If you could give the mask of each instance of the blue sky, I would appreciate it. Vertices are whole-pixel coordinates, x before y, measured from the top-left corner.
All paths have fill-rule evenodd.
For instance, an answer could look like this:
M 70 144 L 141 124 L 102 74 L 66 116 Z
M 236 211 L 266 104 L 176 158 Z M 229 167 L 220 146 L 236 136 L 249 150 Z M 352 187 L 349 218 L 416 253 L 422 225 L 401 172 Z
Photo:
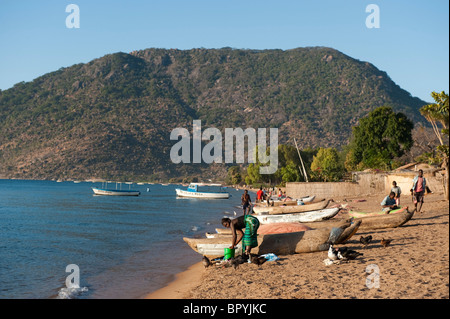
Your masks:
M 447 0 L 418 1 L 414 0 L 341 0 L 304 1 L 226 0 L 129 0 L 125 1 L 109 0 L 0 0 L 0 89 L 4 90 L 21 81 L 30 81 L 43 74 L 119 51 L 126 52 L 149 48 L 176 48 L 180 49 L 225 47 L 259 49 L 287 49 L 310 46 L 325 46 L 334 48 L 354 58 L 372 63 L 381 70 L 386 71 L 395 82 L 414 96 L 431 101 L 430 92 L 435 91 L 449 90 L 449 4 Z M 73 3 L 80 7 L 80 28 L 66 28 L 66 6 Z M 380 28 L 366 28 L 366 7 L 370 4 L 376 4 L 380 10 Z

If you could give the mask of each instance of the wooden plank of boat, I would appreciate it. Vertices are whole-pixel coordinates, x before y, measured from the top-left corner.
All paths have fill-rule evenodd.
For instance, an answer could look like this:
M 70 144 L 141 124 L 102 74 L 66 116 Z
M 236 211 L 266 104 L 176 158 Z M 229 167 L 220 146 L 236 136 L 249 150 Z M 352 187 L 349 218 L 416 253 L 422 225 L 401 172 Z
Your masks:
M 320 221 L 332 218 L 339 212 L 340 208 L 328 208 L 330 209 L 325 209 L 305 212 L 299 213 L 286 214 L 270 215 L 252 215 L 259 219 L 261 224 L 273 223 L 282 222 L 298 222 L 302 223 Z
M 391 214 L 401 213 L 407 211 L 408 207 L 406 206 L 398 209 L 392 210 L 389 212 L 388 213 L 383 211 L 371 212 L 362 212 L 354 211 L 350 210 L 348 213 L 349 216 L 356 218 L 362 218 L 376 216 L 381 216 Z
M 92 188 L 93 191 L 95 195 L 117 196 L 138 196 L 140 195 L 140 191 L 130 190 L 118 190 L 106 189 Z
M 373 216 L 354 219 L 356 221 L 361 220 L 362 222 L 360 229 L 376 229 L 391 228 L 395 228 L 403 225 L 409 221 L 413 216 L 416 210 L 415 208 L 411 213 L 407 208 L 406 211 L 400 212 L 401 213 L 390 214 L 379 216 Z
M 258 236 L 258 247 L 252 249 L 252 253 L 259 255 L 269 253 L 273 253 L 277 255 L 286 255 L 290 254 L 323 251 L 328 249 L 330 243 L 335 243 L 339 241 L 346 228 L 350 227 L 350 222 L 340 227 L 332 227 L 289 233 L 261 235 Z M 229 237 L 207 238 L 188 238 L 184 237 L 183 240 L 195 251 L 210 258 L 216 258 L 224 255 L 224 248 L 228 248 L 230 245 Z M 242 247 L 239 245 L 236 251 L 237 254 L 241 253 Z
M 285 206 L 271 207 L 253 207 L 253 211 L 257 214 L 267 214 L 271 215 L 282 214 L 288 214 L 305 212 L 317 210 L 321 210 L 327 207 L 331 200 L 323 201 L 306 205 Z

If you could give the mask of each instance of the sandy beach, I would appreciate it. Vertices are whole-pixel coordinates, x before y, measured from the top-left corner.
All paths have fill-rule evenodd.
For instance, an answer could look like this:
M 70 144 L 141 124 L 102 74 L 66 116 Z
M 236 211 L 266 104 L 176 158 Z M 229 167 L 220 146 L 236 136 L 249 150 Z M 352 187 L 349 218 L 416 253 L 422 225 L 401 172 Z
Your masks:
M 253 264 L 242 264 L 237 269 L 213 267 L 204 268 L 201 263 L 201 255 L 199 255 L 199 262 L 177 276 L 175 280 L 167 286 L 144 297 L 153 299 L 301 299 L 449 299 L 449 202 L 444 200 L 442 194 L 430 194 L 425 197 L 422 214 L 416 213 L 410 221 L 401 227 L 369 231 L 359 230 L 344 246 L 362 253 L 360 258 L 344 263 L 327 265 L 323 262 L 327 257 L 327 251 L 281 256 L 279 261 L 265 263 L 259 267 Z M 361 198 L 333 198 L 337 204 L 347 204 L 356 210 L 367 211 L 378 211 L 384 194 Z M 360 236 L 364 236 L 373 235 L 373 242 L 364 249 L 359 241 Z M 401 204 L 413 207 L 410 196 L 403 196 Z M 384 247 L 379 243 L 384 238 L 393 240 L 388 247 Z M 379 274 L 378 285 L 373 269 L 377 270 Z

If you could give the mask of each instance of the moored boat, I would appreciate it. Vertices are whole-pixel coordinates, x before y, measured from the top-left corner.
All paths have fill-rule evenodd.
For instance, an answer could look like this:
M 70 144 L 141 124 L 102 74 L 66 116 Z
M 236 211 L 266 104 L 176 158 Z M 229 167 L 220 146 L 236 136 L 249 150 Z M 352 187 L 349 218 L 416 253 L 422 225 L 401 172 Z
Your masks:
M 107 189 L 95 188 L 93 187 L 92 189 L 95 195 L 99 195 L 118 196 L 138 196 L 140 195 L 140 191 L 134 190 L 121 190 Z
M 137 190 L 131 190 L 131 182 L 130 182 L 125 183 L 129 185 L 129 190 L 122 190 L 122 187 L 121 182 L 116 182 L 116 186 L 115 189 L 111 188 L 108 188 L 108 183 L 114 183 L 109 181 L 108 181 L 104 183 L 102 183 L 102 188 L 92 187 L 92 189 L 95 195 L 116 196 L 138 196 L 142 193 L 141 192 Z
M 191 183 L 186 190 L 181 189 L 177 188 L 176 193 L 178 197 L 198 198 L 203 199 L 227 199 L 231 196 L 226 190 L 227 189 L 220 184 L 211 184 L 195 183 Z

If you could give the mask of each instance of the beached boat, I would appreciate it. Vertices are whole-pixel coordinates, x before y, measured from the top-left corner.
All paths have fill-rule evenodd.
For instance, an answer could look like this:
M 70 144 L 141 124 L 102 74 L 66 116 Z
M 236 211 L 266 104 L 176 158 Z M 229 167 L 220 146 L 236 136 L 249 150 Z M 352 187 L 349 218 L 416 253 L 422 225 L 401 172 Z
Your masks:
M 177 188 L 176 191 L 177 196 L 182 197 L 194 198 L 209 199 L 228 199 L 231 195 L 226 191 L 226 187 L 224 187 L 220 184 L 211 184 L 195 183 L 191 183 L 186 190 L 181 189 Z
M 360 229 L 376 229 L 391 228 L 395 228 L 403 225 L 409 221 L 413 216 L 416 210 L 410 211 L 408 209 L 404 210 L 404 211 L 392 214 L 386 214 L 378 216 L 373 216 L 358 218 L 354 219 L 354 221 L 362 221 Z
M 320 202 L 302 205 L 284 206 L 270 207 L 254 206 L 253 211 L 257 214 L 267 214 L 271 215 L 286 214 L 298 213 L 319 210 L 326 208 L 331 200 L 326 201 L 324 200 Z
M 376 216 L 380 216 L 405 212 L 408 210 L 408 207 L 406 206 L 398 209 L 392 210 L 389 212 L 388 213 L 383 211 L 371 212 L 361 212 L 349 210 L 348 214 L 350 217 L 359 218 L 371 217 Z
M 258 214 L 252 215 L 257 218 L 261 224 L 273 223 L 284 222 L 298 222 L 302 223 L 320 221 L 332 218 L 339 213 L 340 208 L 330 208 L 328 209 L 317 210 L 298 213 L 283 214 L 269 215 L 270 214 L 264 215 L 256 215 Z
M 343 233 L 335 244 L 343 244 L 353 236 L 359 228 L 362 222 L 361 220 L 354 222 L 349 219 L 347 220 L 342 220 L 328 224 L 325 222 L 299 223 L 281 223 L 269 224 L 261 225 L 258 230 L 258 234 L 261 235 L 276 233 L 287 233 L 299 231 L 314 230 L 312 229 L 340 227 L 350 223 L 350 226 L 345 229 Z M 205 234 L 206 238 L 231 238 L 231 229 L 227 228 L 218 228 L 215 233 L 210 233 L 208 232 Z M 270 227 L 269 229 L 263 229 L 267 226 L 278 226 L 279 224 L 279 228 Z
M 333 244 L 341 241 L 346 229 L 352 226 L 348 223 L 338 227 L 333 227 L 289 233 L 258 235 L 258 247 L 252 249 L 252 253 L 260 255 L 268 253 L 273 253 L 277 255 L 286 255 L 290 254 L 323 251 L 328 250 L 330 242 Z M 229 248 L 230 243 L 229 237 L 209 238 L 186 238 L 182 238 L 193 250 L 202 255 L 212 258 L 222 257 L 224 254 L 224 248 Z M 242 253 L 242 246 L 239 244 L 236 250 L 236 254 Z
M 300 201 L 301 201 L 306 204 L 306 203 L 310 203 L 314 201 L 315 200 L 315 196 L 307 196 L 297 199 L 293 200 L 289 200 L 277 198 L 273 198 L 269 200 L 271 206 L 276 206 L 293 205 L 297 205 L 299 200 Z

